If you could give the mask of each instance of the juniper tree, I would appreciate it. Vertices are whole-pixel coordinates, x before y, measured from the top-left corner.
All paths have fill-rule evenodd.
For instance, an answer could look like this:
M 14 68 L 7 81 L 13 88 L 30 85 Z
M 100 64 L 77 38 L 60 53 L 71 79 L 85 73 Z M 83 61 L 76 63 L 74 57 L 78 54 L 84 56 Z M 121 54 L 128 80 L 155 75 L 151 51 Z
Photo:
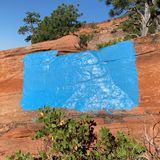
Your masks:
M 82 13 L 79 13 L 78 6 L 80 5 L 77 5 L 77 7 L 71 4 L 70 5 L 62 4 L 58 7 L 58 8 L 53 11 L 50 16 L 46 16 L 43 20 L 40 20 L 40 16 L 38 13 L 34 12 L 28 12 L 27 11 L 26 16 L 23 21 L 25 22 L 25 25 L 21 27 L 20 28 L 18 32 L 20 34 L 24 34 L 22 35 L 28 34 L 27 38 L 24 40 L 29 41 L 31 40 L 32 43 L 42 42 L 43 41 L 56 39 L 74 32 L 78 30 L 82 25 L 83 23 L 78 20 L 79 17 L 82 16 Z
M 44 19 L 39 25 L 35 33 L 32 38 L 32 43 L 35 43 L 47 40 L 51 40 L 56 39 L 74 32 L 78 30 L 82 25 L 84 23 L 81 23 L 78 19 L 81 15 L 82 17 L 82 13 L 79 13 L 79 11 L 77 7 L 71 4 L 69 4 L 71 5 L 61 4 L 57 9 L 52 12 L 50 16 L 44 18 Z
M 32 36 L 35 32 L 38 26 L 41 21 L 40 18 L 40 14 L 36 12 L 28 12 L 27 11 L 26 16 L 23 20 L 23 21 L 25 24 L 25 25 L 20 27 L 18 31 L 19 34 L 26 35 L 27 33 L 27 36 L 25 40 L 26 41 L 28 42 L 29 41 L 32 39 Z
M 128 17 L 128 19 L 124 22 L 122 24 L 122 29 L 126 32 L 132 37 L 143 36 L 145 36 L 150 33 L 155 33 L 160 31 L 160 0 L 106 0 L 106 5 L 112 5 L 113 7 L 110 11 L 110 16 L 115 17 L 113 16 L 127 15 Z

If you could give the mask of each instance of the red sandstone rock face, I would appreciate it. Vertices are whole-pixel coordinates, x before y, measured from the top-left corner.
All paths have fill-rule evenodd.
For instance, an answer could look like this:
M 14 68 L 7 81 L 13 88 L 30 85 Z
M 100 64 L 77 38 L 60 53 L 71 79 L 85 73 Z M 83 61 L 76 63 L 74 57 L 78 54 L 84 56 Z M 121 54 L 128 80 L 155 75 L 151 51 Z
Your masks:
M 59 54 L 65 53 L 76 52 L 80 51 L 80 44 L 79 46 L 80 41 L 78 37 L 69 35 L 64 37 L 57 40 L 49 41 L 36 44 L 26 47 L 14 49 L 4 51 L 0 51 L 0 107 L 0 116 L 5 114 L 22 111 L 21 107 L 20 106 L 20 101 L 22 97 L 23 75 L 23 59 L 25 55 L 34 52 L 49 50 L 53 50 L 52 49 L 60 51 Z
M 149 37 L 141 38 L 135 40 L 135 45 L 137 52 L 137 66 L 139 77 L 140 99 L 140 103 L 139 110 L 141 109 L 142 110 L 145 112 L 155 113 L 159 113 L 160 111 L 160 65 L 160 34 L 156 34 L 158 35 L 153 35 Z
M 42 142 L 38 141 L 32 141 L 30 137 L 40 127 L 34 124 L 34 117 L 38 114 L 35 112 L 24 112 L 20 106 L 20 101 L 22 97 L 23 77 L 23 61 L 24 55 L 28 54 L 32 52 L 48 50 L 55 49 L 60 51 L 64 53 L 72 52 L 76 52 L 80 51 L 79 40 L 76 36 L 67 36 L 58 40 L 45 42 L 37 44 L 27 47 L 4 51 L 0 51 L 0 159 L 4 159 L 5 156 L 19 149 L 21 149 L 25 151 L 29 151 L 33 153 L 37 153 L 38 149 L 34 146 L 42 147 Z M 137 52 L 137 65 L 139 77 L 140 99 L 140 106 L 136 108 L 130 112 L 125 111 L 120 113 L 115 113 L 115 115 L 111 116 L 104 114 L 94 119 L 98 121 L 98 126 L 95 128 L 97 132 L 103 126 L 109 127 L 114 133 L 118 130 L 122 130 L 131 135 L 140 138 L 142 138 L 144 126 L 149 130 L 154 123 L 160 119 L 160 115 L 158 114 L 160 111 L 160 35 L 159 34 L 148 37 L 136 39 L 135 41 L 135 45 Z M 71 114 L 78 114 L 73 111 Z
M 14 49 L 4 51 L 0 51 L 0 135 L 2 135 L 0 138 L 0 160 L 3 159 L 6 155 L 16 151 L 16 150 L 21 149 L 26 152 L 37 153 L 41 148 L 42 142 L 38 141 L 32 141 L 31 137 L 37 128 L 33 123 L 33 119 L 37 114 L 34 112 L 24 112 L 20 106 L 20 102 L 22 97 L 23 77 L 23 59 L 25 55 L 34 52 L 49 50 L 60 50 L 59 54 L 74 52 L 80 51 L 80 44 L 79 46 L 80 40 L 75 36 L 66 36 L 57 40 L 44 42 L 32 45 L 32 46 Z

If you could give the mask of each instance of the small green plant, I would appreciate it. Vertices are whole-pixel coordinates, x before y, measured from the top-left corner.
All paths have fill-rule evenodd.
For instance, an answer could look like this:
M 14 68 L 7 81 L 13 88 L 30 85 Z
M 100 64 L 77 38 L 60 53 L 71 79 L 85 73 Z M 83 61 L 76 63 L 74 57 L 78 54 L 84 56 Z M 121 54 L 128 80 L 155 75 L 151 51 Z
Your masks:
M 97 49 L 101 49 L 101 48 L 113 45 L 118 43 L 129 39 L 128 37 L 122 37 L 124 38 L 119 38 L 115 40 L 113 40 L 106 42 L 98 44 L 97 45 Z
M 97 140 L 97 136 L 94 130 L 94 126 L 96 125 L 95 121 L 91 119 L 88 115 L 82 116 L 79 118 L 70 118 L 63 112 L 59 109 L 45 107 L 44 109 L 40 109 L 40 115 L 37 121 L 43 124 L 43 128 L 37 132 L 33 139 L 43 139 L 46 145 L 44 151 L 40 152 L 38 158 L 32 157 L 31 154 L 25 154 L 20 151 L 14 155 L 10 156 L 7 160 L 51 160 L 49 159 L 58 160 L 143 160 L 138 157 L 145 152 L 145 148 L 134 140 L 125 135 L 124 133 L 120 132 L 115 136 L 111 133 L 109 129 L 105 128 L 101 128 L 99 137 Z
M 6 160 L 34 160 L 34 157 L 29 153 L 26 154 L 21 151 L 17 151 L 16 153 L 12 155 L 7 157 Z
M 93 154 L 92 156 L 97 160 L 136 160 L 136 159 L 142 160 L 142 158 L 140 159 L 139 156 L 140 155 L 141 155 L 146 151 L 145 147 L 144 147 L 136 142 L 135 140 L 130 138 L 123 133 L 122 132 L 118 132 L 116 136 L 113 136 L 109 129 L 105 128 L 101 128 L 100 133 L 100 139 L 97 143 L 92 153 Z
M 95 23 L 91 23 L 90 25 L 89 23 L 89 27 L 93 29 L 98 29 L 98 27 Z
M 79 36 L 80 40 L 80 44 L 82 48 L 85 48 L 88 44 L 93 38 L 94 37 L 93 34 L 82 34 Z

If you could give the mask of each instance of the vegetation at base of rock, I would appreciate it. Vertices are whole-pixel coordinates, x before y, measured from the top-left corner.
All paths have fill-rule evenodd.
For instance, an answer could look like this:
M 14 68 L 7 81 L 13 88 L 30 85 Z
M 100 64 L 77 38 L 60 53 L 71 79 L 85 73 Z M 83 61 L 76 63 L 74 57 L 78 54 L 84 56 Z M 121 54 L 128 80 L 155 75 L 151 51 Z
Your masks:
M 90 23 L 88 26 L 93 29 L 98 29 L 99 27 L 94 23 Z
M 88 43 L 93 39 L 94 35 L 92 34 L 82 34 L 79 36 L 80 40 L 80 46 L 83 48 L 87 47 Z
M 18 151 L 14 154 L 10 156 L 9 156 L 5 159 L 10 160 L 35 160 L 33 156 L 29 153 L 26 153 L 26 154 L 19 150 L 20 151 Z
M 131 37 L 133 38 L 141 36 L 145 36 L 151 33 L 156 33 L 160 31 L 160 11 L 159 13 L 160 7 L 160 0 L 124 0 L 126 1 L 118 0 L 105 0 L 107 6 L 108 5 L 112 5 L 112 7 L 110 11 L 110 16 L 112 17 L 126 15 L 124 16 L 128 16 L 128 19 L 124 22 L 123 22 L 121 26 L 123 30 L 124 31 Z
M 97 49 L 100 49 L 104 47 L 110 46 L 116 44 L 120 42 L 122 42 L 126 40 L 130 39 L 130 37 L 121 37 L 123 38 L 119 38 L 115 40 L 110 40 L 110 41 L 98 44 L 97 45 Z
M 44 151 L 39 153 L 39 157 L 35 158 L 29 154 L 25 154 L 20 151 L 15 154 L 8 157 L 7 160 L 51 160 L 49 159 L 58 160 L 128 160 L 126 159 L 133 160 L 141 160 L 145 159 L 139 157 L 147 150 L 141 144 L 137 143 L 134 139 L 130 138 L 122 132 L 118 132 L 116 136 L 112 135 L 109 129 L 105 128 L 101 128 L 98 138 L 94 130 L 94 126 L 96 125 L 95 121 L 91 119 L 88 115 L 82 116 L 79 118 L 68 118 L 67 114 L 58 109 L 46 107 L 44 109 L 40 109 L 40 115 L 37 121 L 43 124 L 43 128 L 36 133 L 33 139 L 41 139 L 46 143 Z
M 68 34 L 73 33 L 79 29 L 84 23 L 85 22 L 81 22 L 77 19 L 81 16 L 82 16 L 82 13 L 79 13 L 78 7 L 79 5 L 76 6 L 72 4 L 68 5 L 64 4 L 61 4 L 61 5 L 57 7 L 57 9 L 52 12 L 51 15 L 46 17 L 42 20 L 40 20 L 40 15 L 37 13 L 33 12 L 29 12 L 24 19 L 25 25 L 21 27 L 20 28 L 18 32 L 20 34 L 26 35 L 25 34 L 29 33 L 29 34 L 25 40 L 28 41 L 32 40 L 30 41 L 33 43 L 42 42 L 44 41 L 57 39 Z

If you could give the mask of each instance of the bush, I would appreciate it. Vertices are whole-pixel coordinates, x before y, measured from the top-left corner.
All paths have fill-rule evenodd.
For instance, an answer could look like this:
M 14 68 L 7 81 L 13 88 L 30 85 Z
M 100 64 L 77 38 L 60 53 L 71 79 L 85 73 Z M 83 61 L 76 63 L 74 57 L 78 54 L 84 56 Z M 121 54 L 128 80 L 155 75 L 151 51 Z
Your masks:
M 89 23 L 89 27 L 93 29 L 98 29 L 99 28 L 95 23 L 91 23 L 90 25 Z
M 40 110 L 41 114 L 41 116 L 38 121 L 44 124 L 44 125 L 43 129 L 38 132 L 35 136 L 36 140 L 37 139 L 44 137 L 45 141 L 49 142 L 50 146 L 47 147 L 52 148 L 48 153 L 49 157 L 55 156 L 57 159 L 68 160 L 77 159 L 78 156 L 79 158 L 80 159 L 87 160 L 88 155 L 87 155 L 89 150 L 96 139 L 96 135 L 95 135 L 93 126 L 95 126 L 95 122 L 88 117 L 89 116 L 83 116 L 79 118 L 81 119 L 73 119 L 67 118 L 65 114 L 60 111 L 59 109 L 55 109 L 45 108 L 44 110 Z
M 7 157 L 6 160 L 34 160 L 33 156 L 29 153 L 25 154 L 21 152 L 23 151 L 17 151 L 16 153 L 12 155 Z
M 118 43 L 129 39 L 128 37 L 122 37 L 124 38 L 119 38 L 115 40 L 110 41 L 98 44 L 97 45 L 97 49 L 101 49 L 101 48 L 113 45 Z
M 94 148 L 92 157 L 97 160 L 134 160 L 138 159 L 138 157 L 146 151 L 145 147 L 144 147 L 136 142 L 135 140 L 130 138 L 127 136 L 122 132 L 118 132 L 117 135 L 118 136 L 113 136 L 109 129 L 105 128 L 101 128 L 100 133 L 100 139 L 97 143 L 95 148 Z M 139 159 L 140 160 L 140 157 Z M 141 159 L 142 160 L 142 157 Z
M 134 140 L 125 135 L 124 133 L 120 132 L 114 137 L 111 132 L 106 128 L 102 128 L 100 131 L 100 135 L 98 140 L 93 127 L 97 124 L 90 117 L 86 115 L 79 118 L 70 118 L 59 109 L 52 109 L 47 107 L 40 110 L 40 117 L 38 118 L 38 122 L 43 123 L 44 127 L 35 134 L 34 139 L 43 139 L 46 145 L 45 150 L 39 154 L 39 158 L 34 158 L 34 160 L 45 160 L 49 159 L 58 160 L 128 160 L 134 160 L 136 159 L 145 152 L 145 148 Z M 11 156 L 8 160 L 32 160 L 33 157 L 30 159 L 30 154 L 23 154 L 22 152 L 18 152 L 21 154 L 16 154 Z
M 82 48 L 85 48 L 88 44 L 93 38 L 93 34 L 82 34 L 79 36 L 80 40 L 80 44 Z

